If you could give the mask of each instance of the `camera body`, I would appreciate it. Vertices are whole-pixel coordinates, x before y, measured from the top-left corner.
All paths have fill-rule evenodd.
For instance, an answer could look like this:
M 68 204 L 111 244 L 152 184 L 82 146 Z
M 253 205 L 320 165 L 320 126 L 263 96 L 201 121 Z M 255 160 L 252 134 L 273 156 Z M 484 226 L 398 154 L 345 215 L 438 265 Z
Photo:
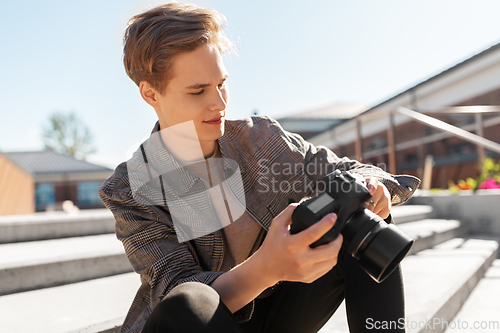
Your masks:
M 320 239 L 310 246 L 314 247 L 325 244 L 337 238 L 346 223 L 353 214 L 359 210 L 366 208 L 371 196 L 368 190 L 359 178 L 349 172 L 343 172 L 336 170 L 323 178 L 318 185 L 318 191 L 316 195 L 303 201 L 295 210 L 292 217 L 291 233 L 297 233 L 305 229 L 311 225 L 319 221 L 326 215 L 333 212 L 337 214 L 337 220 L 333 228 L 329 231 Z
M 318 184 L 318 191 L 314 196 L 303 201 L 295 210 L 292 215 L 291 233 L 295 234 L 307 228 L 320 220 L 326 215 L 333 212 L 337 214 L 337 220 L 334 226 L 317 241 L 313 243 L 311 247 L 323 245 L 337 238 L 340 232 L 343 236 L 343 245 L 347 250 L 347 252 L 358 260 L 361 267 L 377 282 L 381 282 L 394 270 L 410 249 L 414 241 L 392 224 L 386 223 L 383 219 L 366 208 L 371 198 L 369 191 L 365 186 L 363 177 L 344 171 L 337 170 L 325 176 Z

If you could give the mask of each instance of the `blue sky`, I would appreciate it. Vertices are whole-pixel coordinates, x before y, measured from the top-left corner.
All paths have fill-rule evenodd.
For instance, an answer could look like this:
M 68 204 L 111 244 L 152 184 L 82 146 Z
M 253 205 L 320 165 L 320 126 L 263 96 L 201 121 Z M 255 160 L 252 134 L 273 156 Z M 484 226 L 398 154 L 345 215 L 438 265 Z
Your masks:
M 276 117 L 334 102 L 376 104 L 500 42 L 500 1 L 424 0 L 383 0 L 255 1 L 206 0 L 188 2 L 217 9 L 228 19 L 226 34 L 237 44 L 238 54 L 226 58 L 230 96 L 227 118 L 234 119 L 249 116 L 256 110 L 261 114 Z M 88 159 L 112 167 L 125 160 L 127 151 L 149 134 L 156 120 L 155 111 L 143 102 L 134 83 L 126 76 L 122 63 L 122 35 L 129 18 L 135 14 L 165 2 L 157 1 L 106 0 L 68 1 L 0 1 L 0 74 L 0 151 L 42 150 L 41 127 L 53 111 L 76 111 L 82 120 L 92 131 L 97 152 Z

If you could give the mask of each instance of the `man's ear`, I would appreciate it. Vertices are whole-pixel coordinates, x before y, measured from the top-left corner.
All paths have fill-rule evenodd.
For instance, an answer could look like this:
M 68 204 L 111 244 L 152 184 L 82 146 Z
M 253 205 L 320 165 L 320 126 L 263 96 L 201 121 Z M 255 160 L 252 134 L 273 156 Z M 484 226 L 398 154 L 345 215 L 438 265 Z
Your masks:
M 156 108 L 158 101 L 157 96 L 158 92 L 146 81 L 141 81 L 139 85 L 139 88 L 141 96 L 144 100 L 144 101 L 150 105 L 154 108 Z

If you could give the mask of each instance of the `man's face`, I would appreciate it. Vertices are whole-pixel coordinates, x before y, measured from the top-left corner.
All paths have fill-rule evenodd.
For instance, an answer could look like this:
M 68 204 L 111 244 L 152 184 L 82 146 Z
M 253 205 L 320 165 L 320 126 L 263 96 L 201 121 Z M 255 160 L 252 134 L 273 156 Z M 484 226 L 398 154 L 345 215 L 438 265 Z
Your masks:
M 168 82 L 164 93 L 156 96 L 158 103 L 156 109 L 160 122 L 161 129 L 192 120 L 195 126 L 200 144 L 211 144 L 224 134 L 224 121 L 228 96 L 226 84 L 227 73 L 222 61 L 222 57 L 216 47 L 204 45 L 191 52 L 178 54 L 173 60 L 172 75 Z

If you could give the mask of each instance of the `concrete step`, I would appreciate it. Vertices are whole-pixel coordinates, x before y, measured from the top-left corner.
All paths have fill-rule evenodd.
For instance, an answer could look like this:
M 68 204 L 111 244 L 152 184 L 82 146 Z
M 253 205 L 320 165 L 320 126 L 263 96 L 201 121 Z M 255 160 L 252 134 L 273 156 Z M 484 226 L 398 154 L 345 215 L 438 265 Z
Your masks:
M 57 212 L 22 215 L 4 216 L 0 217 L 0 243 L 8 243 L 50 239 L 91 235 L 110 233 L 114 232 L 115 221 L 111 212 L 106 209 L 95 209 L 91 210 L 84 210 L 73 213 Z
M 406 329 L 408 333 L 417 332 L 421 333 L 428 332 L 440 333 L 444 331 L 440 326 L 426 324 L 435 320 L 450 321 L 454 318 L 460 308 L 497 256 L 498 242 L 490 240 L 467 238 L 455 238 L 441 244 L 405 258 L 402 263 L 402 268 L 404 280 L 406 307 Z M 320 333 L 348 332 L 344 303 L 320 331 Z
M 391 214 L 396 224 L 398 224 L 415 221 L 426 219 L 432 217 L 433 210 L 432 206 L 424 205 L 403 205 L 399 206 L 391 208 Z
M 135 273 L 129 273 L 61 286 L 9 295 L 0 296 L 0 331 L 12 333 L 64 333 L 117 332 L 116 327 L 121 326 L 134 297 L 140 285 L 140 277 Z
M 128 272 L 132 270 L 121 243 L 116 238 L 114 234 L 90 236 L 20 243 L 0 244 L 0 295 L 48 287 Z
M 403 261 L 402 266 L 404 276 L 407 318 L 409 321 L 408 332 L 441 332 L 445 331 L 434 326 L 430 330 L 424 326 L 418 327 L 419 323 L 436 320 L 442 320 L 451 321 L 465 301 L 497 256 L 498 242 L 489 240 L 470 238 L 456 238 L 441 244 L 433 248 L 419 252 Z
M 465 332 L 497 333 L 500 332 L 500 259 L 496 259 L 480 281 L 453 320 L 447 323 L 441 323 L 447 328 L 444 333 Z
M 415 240 L 415 242 L 410 250 L 409 255 L 413 254 L 418 252 L 435 246 L 449 240 L 457 237 L 461 237 L 467 234 L 470 230 L 469 226 L 457 220 L 431 219 L 419 220 L 421 221 L 408 222 L 401 224 L 396 224 L 402 231 Z
M 106 209 L 95 209 L 91 210 L 84 210 L 74 213 L 57 212 L 7 216 L 0 217 L 0 244 L 7 243 L 31 241 L 102 234 L 114 232 L 115 221 L 111 212 Z M 395 207 L 392 210 L 393 217 L 397 224 L 424 219 L 428 217 L 432 214 L 432 207 L 423 205 L 404 205 Z

